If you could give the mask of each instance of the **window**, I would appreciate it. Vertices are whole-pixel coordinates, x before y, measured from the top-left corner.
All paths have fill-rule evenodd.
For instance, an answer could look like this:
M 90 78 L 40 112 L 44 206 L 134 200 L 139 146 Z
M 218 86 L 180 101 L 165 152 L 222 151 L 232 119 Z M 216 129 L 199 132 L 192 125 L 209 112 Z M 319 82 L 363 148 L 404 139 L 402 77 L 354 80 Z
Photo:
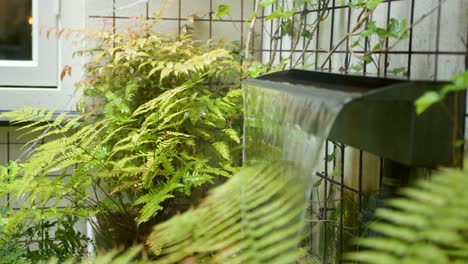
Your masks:
M 61 0 L 0 0 L 0 111 L 16 109 L 25 105 L 50 109 L 65 110 L 71 106 L 69 102 L 73 94 L 73 85 L 79 79 L 81 63 L 71 57 L 75 47 L 72 47 L 71 41 L 64 38 L 57 39 L 54 34 L 47 35 L 48 29 L 67 28 L 83 28 L 85 19 L 84 8 L 84 0 L 65 1 Z M 66 80 L 62 83 L 59 78 L 60 72 L 65 65 L 70 65 L 73 69 L 74 80 Z
M 33 57 L 32 56 L 32 26 L 33 22 L 32 13 L 32 0 L 17 0 L 15 1 L 4 1 L 1 3 L 2 7 L 0 10 L 0 60 L 27 61 L 32 61 Z
M 56 28 L 58 25 L 58 14 L 55 14 L 55 0 L 40 0 L 41 4 L 39 6 L 39 0 L 2 0 L 0 2 L 2 13 L 0 26 L 2 30 L 0 34 L 1 38 L 0 55 L 0 86 L 7 87 L 42 87 L 53 88 L 57 87 L 57 80 L 56 76 L 57 66 L 57 55 L 58 50 L 57 39 L 53 38 L 47 38 L 46 33 L 40 33 L 40 28 Z

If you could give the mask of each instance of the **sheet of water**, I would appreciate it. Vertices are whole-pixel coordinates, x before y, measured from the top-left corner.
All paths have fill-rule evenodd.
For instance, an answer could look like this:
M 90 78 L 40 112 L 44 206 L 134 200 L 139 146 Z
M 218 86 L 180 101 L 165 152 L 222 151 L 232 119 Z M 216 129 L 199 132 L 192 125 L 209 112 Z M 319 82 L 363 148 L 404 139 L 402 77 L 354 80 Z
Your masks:
M 266 80 L 258 83 L 251 83 L 244 85 L 245 122 L 244 127 L 244 165 L 249 166 L 264 164 L 284 164 L 294 169 L 281 170 L 287 172 L 280 176 L 285 178 L 284 192 L 288 189 L 296 190 L 296 195 L 302 196 L 304 210 L 297 221 L 305 221 L 310 201 L 310 195 L 316 179 L 314 170 L 321 155 L 321 150 L 337 116 L 345 103 L 356 95 L 315 88 L 309 88 L 294 86 L 284 83 L 279 86 L 275 83 L 270 83 Z M 298 245 L 310 252 L 318 252 L 321 246 L 318 238 L 306 244 Z M 304 225 L 303 236 L 309 236 L 313 232 L 308 225 Z

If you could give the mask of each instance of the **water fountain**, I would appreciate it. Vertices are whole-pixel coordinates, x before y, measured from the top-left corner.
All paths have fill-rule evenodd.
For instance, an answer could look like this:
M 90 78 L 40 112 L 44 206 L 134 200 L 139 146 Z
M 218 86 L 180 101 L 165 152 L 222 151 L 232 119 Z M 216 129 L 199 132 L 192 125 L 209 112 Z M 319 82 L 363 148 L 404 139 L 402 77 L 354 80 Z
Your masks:
M 459 151 L 456 146 L 457 130 L 463 123 L 463 113 L 456 108 L 463 109 L 465 98 L 450 96 L 439 106 L 431 108 L 420 116 L 416 114 L 413 102 L 426 91 L 439 89 L 446 83 L 442 82 L 414 81 L 293 70 L 289 70 L 265 75 L 244 82 L 245 120 L 244 164 L 251 165 L 286 161 L 298 168 L 284 176 L 296 179 L 291 184 L 302 185 L 303 199 L 307 204 L 315 181 L 314 174 L 321 148 L 326 138 L 381 156 L 385 160 L 387 177 L 408 177 L 414 169 L 419 167 L 432 168 L 439 166 L 452 166 L 457 164 Z M 323 236 L 324 225 L 319 223 L 304 231 L 313 239 L 309 239 L 309 252 L 320 258 L 319 250 L 325 246 L 322 242 L 328 240 L 313 238 L 315 236 Z M 311 205 L 310 211 L 319 210 Z M 302 218 L 308 217 L 305 209 Z
M 447 98 L 442 107 L 433 107 L 419 117 L 415 112 L 413 102 L 426 91 L 440 89 L 445 82 L 412 81 L 315 72 L 311 72 L 300 70 L 290 70 L 262 76 L 254 80 L 245 81 L 247 87 L 253 86 L 280 91 L 286 94 L 295 94 L 302 97 L 316 97 L 327 101 L 336 99 L 335 94 L 339 94 L 344 98 L 343 107 L 332 127 L 328 137 L 335 141 L 374 153 L 391 160 L 405 165 L 422 167 L 453 166 L 455 158 L 453 151 L 455 147 L 453 137 L 459 131 L 454 131 L 454 119 L 462 128 L 463 120 L 463 109 L 465 99 L 461 97 L 456 98 L 452 97 Z
M 411 169 L 417 166 L 434 167 L 438 165 L 452 165 L 455 159 L 453 138 L 456 132 L 452 123 L 463 124 L 463 116 L 454 110 L 464 105 L 464 100 L 455 96 L 447 98 L 443 107 L 434 107 L 419 117 L 414 112 L 413 101 L 427 89 L 439 89 L 445 83 L 419 82 L 291 70 L 269 74 L 244 82 L 245 115 L 244 130 L 244 167 L 223 185 L 212 190 L 206 199 L 197 207 L 156 226 L 149 240 L 151 249 L 159 256 L 158 263 L 196 262 L 249 264 L 278 263 L 293 263 L 306 257 L 306 263 L 336 263 L 341 261 L 341 253 L 331 258 L 324 257 L 322 249 L 335 242 L 336 236 L 343 242 L 343 227 L 337 236 L 325 235 L 328 224 L 321 221 L 312 222 L 311 215 L 315 205 L 310 206 L 312 188 L 327 188 L 316 185 L 315 165 L 320 158 L 320 150 L 326 137 L 379 155 L 388 161 L 391 167 L 399 168 L 390 173 L 405 173 L 405 168 Z M 341 188 L 341 218 L 334 222 L 343 226 L 343 188 Z M 341 182 L 345 179 L 341 170 Z M 340 252 L 341 247 L 333 252 Z

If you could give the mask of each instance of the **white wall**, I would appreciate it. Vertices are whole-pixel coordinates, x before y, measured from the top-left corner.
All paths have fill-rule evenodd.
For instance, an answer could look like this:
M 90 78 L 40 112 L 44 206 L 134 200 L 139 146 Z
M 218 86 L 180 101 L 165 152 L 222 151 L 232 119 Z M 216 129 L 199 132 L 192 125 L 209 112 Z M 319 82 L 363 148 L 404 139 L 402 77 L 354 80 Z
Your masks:
M 155 12 L 160 11 L 162 6 L 168 6 L 162 14 L 162 19 L 156 26 L 156 30 L 166 34 L 170 32 L 179 33 L 179 26 L 187 25 L 194 28 L 194 36 L 201 40 L 207 40 L 213 38 L 218 40 L 223 39 L 227 41 L 240 41 L 245 38 L 247 32 L 248 24 L 239 21 L 244 20 L 252 13 L 253 7 L 253 0 L 166 0 L 115 0 L 115 10 L 114 7 L 114 0 L 86 0 L 87 22 L 87 27 L 111 30 L 114 12 L 117 18 L 115 20 L 117 32 L 134 25 L 134 21 L 130 18 L 139 18 L 154 17 Z M 227 4 L 231 6 L 230 14 L 214 21 L 209 22 L 209 12 L 216 12 L 218 5 Z M 194 23 L 189 22 L 189 17 L 194 17 Z M 229 20 L 231 22 L 223 22 Z

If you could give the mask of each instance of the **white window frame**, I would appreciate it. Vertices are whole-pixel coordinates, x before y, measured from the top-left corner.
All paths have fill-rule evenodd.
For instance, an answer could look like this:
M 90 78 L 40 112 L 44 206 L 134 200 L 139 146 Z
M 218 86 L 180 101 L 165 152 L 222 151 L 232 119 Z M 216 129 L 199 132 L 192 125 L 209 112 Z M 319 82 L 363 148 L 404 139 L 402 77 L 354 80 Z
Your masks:
M 79 48 L 73 40 L 63 37 L 56 40 L 52 33 L 50 38 L 57 42 L 56 59 L 56 63 L 53 70 L 47 69 L 54 76 L 47 76 L 53 79 L 53 83 L 50 82 L 45 85 L 41 85 L 40 81 L 32 85 L 27 85 L 21 84 L 21 80 L 18 80 L 19 85 L 3 86 L 0 87 L 0 111 L 5 111 L 12 110 L 27 106 L 65 111 L 74 110 L 79 95 L 75 95 L 74 90 L 75 83 L 81 79 L 83 73 L 84 57 L 73 57 L 73 52 Z M 85 0 L 49 0 L 54 6 L 56 14 L 45 14 L 49 16 L 57 15 L 57 27 L 68 29 L 81 29 L 85 28 Z M 38 42 L 38 38 L 33 38 L 33 61 L 0 61 L 0 71 L 14 67 L 30 67 L 34 68 L 40 64 L 40 52 Z M 33 0 L 33 36 L 38 36 L 39 24 L 37 20 L 40 14 L 36 13 L 39 9 L 44 0 Z M 62 80 L 60 80 L 60 72 L 64 66 L 70 66 L 72 69 L 72 77 L 67 76 Z M 26 75 L 20 78 L 27 78 Z

